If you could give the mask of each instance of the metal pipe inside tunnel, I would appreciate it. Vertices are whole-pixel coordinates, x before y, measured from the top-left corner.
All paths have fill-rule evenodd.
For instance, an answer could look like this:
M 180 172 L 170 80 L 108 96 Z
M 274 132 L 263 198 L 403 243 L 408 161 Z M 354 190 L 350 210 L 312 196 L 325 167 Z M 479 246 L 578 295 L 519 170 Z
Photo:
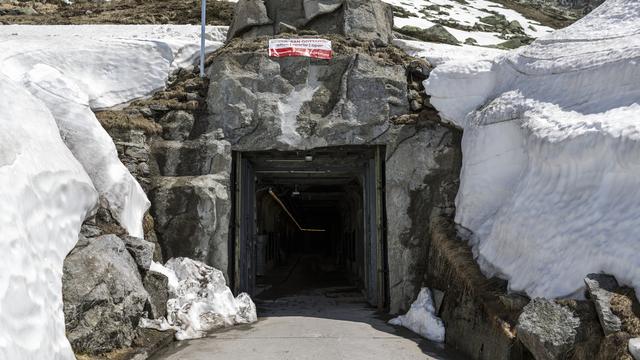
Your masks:
M 326 232 L 326 229 L 321 229 L 303 228 L 300 224 L 295 218 L 292 214 L 287 208 L 285 204 L 280 199 L 273 191 L 272 189 L 269 189 L 269 193 L 281 207 L 289 217 L 296 225 L 299 230 L 305 232 Z
M 318 270 L 304 280 L 305 286 L 321 286 L 324 280 L 319 277 L 324 272 L 337 274 L 361 291 L 372 305 L 383 308 L 386 300 L 386 250 L 383 211 L 384 198 L 383 163 L 384 146 L 346 146 L 291 152 L 270 151 L 234 153 L 235 214 L 230 259 L 234 269 L 233 286 L 237 292 L 245 291 L 254 296 L 275 283 L 277 275 L 298 259 L 304 258 L 305 263 L 317 263 Z

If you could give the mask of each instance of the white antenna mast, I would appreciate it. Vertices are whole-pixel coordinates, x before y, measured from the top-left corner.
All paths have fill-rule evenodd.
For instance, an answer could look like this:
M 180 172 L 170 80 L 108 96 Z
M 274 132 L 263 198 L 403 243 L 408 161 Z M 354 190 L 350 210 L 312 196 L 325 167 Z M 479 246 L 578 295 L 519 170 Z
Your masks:
M 201 0 L 202 7 L 201 10 L 201 33 L 200 56 L 200 77 L 205 78 L 205 40 L 206 18 L 206 0 Z

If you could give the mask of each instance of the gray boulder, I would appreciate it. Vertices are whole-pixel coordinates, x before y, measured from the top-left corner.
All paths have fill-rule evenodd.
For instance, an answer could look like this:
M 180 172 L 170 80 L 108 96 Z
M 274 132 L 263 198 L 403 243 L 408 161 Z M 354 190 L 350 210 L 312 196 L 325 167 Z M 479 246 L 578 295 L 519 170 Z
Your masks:
M 124 242 L 115 235 L 105 235 L 90 240 L 75 250 L 65 259 L 63 277 L 63 296 L 67 338 L 76 352 L 92 354 L 100 353 L 131 345 L 138 322 L 143 313 L 148 294 L 144 288 L 136 263 L 127 250 Z
M 195 140 L 179 141 L 155 141 L 152 148 L 153 153 L 158 165 L 161 175 L 166 176 L 192 176 L 214 174 L 224 172 L 229 173 L 231 165 L 231 147 L 228 141 L 215 139 L 214 134 L 206 134 Z
M 149 300 L 147 304 L 147 314 L 150 319 L 158 319 L 167 315 L 167 302 L 169 298 L 168 279 L 165 275 L 154 271 L 148 271 L 145 276 L 143 282 L 144 287 L 149 294 Z
M 441 43 L 449 44 L 454 45 L 458 45 L 461 43 L 456 38 L 441 25 L 435 25 L 431 27 L 426 29 L 420 28 L 413 26 L 405 26 L 398 30 L 404 34 L 418 39 L 423 41 Z
M 299 30 L 313 31 L 319 34 L 340 34 L 364 41 L 376 40 L 386 44 L 392 42 L 393 12 L 390 6 L 378 0 L 241 0 L 236 4 L 234 20 L 228 31 L 228 39 L 239 37 L 248 39 L 266 35 L 271 36 L 286 32 L 295 32 Z
M 128 236 L 123 236 L 122 240 L 125 244 L 126 248 L 132 256 L 138 266 L 140 270 L 145 271 L 149 270 L 154 255 L 155 245 L 151 242 L 139 238 Z
M 622 325 L 621 319 L 612 312 L 610 302 L 613 291 L 619 287 L 615 277 L 603 274 L 589 274 L 584 280 L 590 298 L 594 303 L 599 320 L 605 335 L 609 335 L 616 332 L 621 331 Z
M 229 216 L 231 208 L 230 196 L 227 188 L 228 180 L 228 174 L 224 174 L 189 177 L 161 177 L 154 180 L 154 186 L 149 195 L 151 201 L 153 205 L 151 210 L 155 220 L 156 233 L 164 255 L 168 259 L 175 257 L 187 257 L 207 263 L 222 271 L 227 276 Z
M 516 328 L 518 338 L 537 360 L 547 360 L 566 359 L 569 351 L 573 348 L 576 341 L 580 324 L 579 318 L 575 316 L 571 310 L 566 307 L 545 299 L 534 299 L 524 308 L 522 313 L 518 319 L 518 324 Z
M 162 137 L 167 140 L 186 140 L 191 132 L 195 122 L 195 119 L 193 115 L 183 110 L 173 110 L 168 113 L 159 120 L 159 122 L 163 129 Z

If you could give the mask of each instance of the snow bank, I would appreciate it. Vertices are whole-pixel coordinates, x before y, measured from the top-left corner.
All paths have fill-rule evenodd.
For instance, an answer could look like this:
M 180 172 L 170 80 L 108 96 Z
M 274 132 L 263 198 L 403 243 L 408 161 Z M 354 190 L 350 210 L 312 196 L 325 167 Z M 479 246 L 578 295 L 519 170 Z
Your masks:
M 109 135 L 102 128 L 93 114 L 92 109 L 116 105 L 147 95 L 164 86 L 169 75 L 175 69 L 189 65 L 196 59 L 199 52 L 199 26 L 176 26 L 140 25 L 128 26 L 106 25 L 72 26 L 27 26 L 13 25 L 0 27 L 0 71 L 15 81 L 24 83 L 33 94 L 47 105 L 57 122 L 64 140 L 91 178 L 100 195 L 120 223 L 132 236 L 143 237 L 142 219 L 150 204 L 140 186 L 118 159 L 115 147 Z M 207 51 L 212 51 L 221 46 L 226 34 L 226 27 L 210 27 L 208 31 Z
M 581 296 L 584 275 L 602 272 L 614 275 L 620 282 L 634 287 L 640 295 L 640 244 L 636 234 L 640 219 L 637 215 L 640 200 L 640 74 L 640 3 L 634 0 L 610 0 L 589 15 L 576 23 L 528 46 L 495 59 L 465 63 L 448 63 L 436 68 L 425 83 L 431 102 L 445 119 L 463 128 L 463 163 L 460 188 L 456 201 L 456 222 L 471 232 L 471 241 L 482 269 L 489 276 L 496 275 L 508 279 L 510 290 L 525 292 L 532 297 L 556 297 Z
M 92 211 L 97 200 L 97 194 L 90 179 L 61 139 L 53 117 L 45 105 L 34 97 L 23 87 L 0 74 L 0 226 L 1 232 L 0 243 L 4 259 L 0 263 L 0 355 L 0 359 L 74 359 L 73 354 L 65 335 L 65 324 L 62 309 L 62 271 L 64 258 L 76 243 L 81 224 L 87 215 Z
M 207 332 L 215 329 L 238 324 L 247 324 L 257 321 L 256 308 L 248 294 L 242 293 L 234 298 L 232 292 L 226 285 L 222 272 L 200 262 L 186 258 L 172 258 L 163 266 L 154 262 L 150 269 L 162 273 L 168 277 L 170 297 L 167 303 L 167 310 L 168 314 L 166 319 L 154 320 L 142 319 L 140 326 L 162 330 L 173 329 L 177 331 L 176 338 L 181 340 L 205 337 Z
M 0 27 L 0 71 L 16 81 L 21 81 L 22 77 L 38 64 L 46 64 L 58 70 L 88 96 L 91 108 L 96 109 L 109 107 L 145 96 L 156 90 L 163 88 L 170 73 L 178 68 L 192 65 L 199 55 L 199 26 L 185 25 L 99 25 L 43 26 L 5 25 Z M 226 36 L 227 27 L 207 27 L 206 50 L 211 51 L 221 47 Z
M 435 309 L 432 294 L 430 288 L 422 288 L 417 298 L 412 304 L 408 312 L 404 315 L 399 316 L 389 321 L 389 324 L 405 327 L 425 338 L 437 342 L 445 342 L 445 329 L 443 321 L 435 315 Z
M 79 89 L 76 84 L 67 79 L 57 70 L 47 65 L 37 64 L 24 78 L 24 83 L 34 96 L 40 99 L 49 108 L 55 119 L 63 139 L 68 147 L 76 158 L 83 166 L 98 191 L 119 222 L 128 232 L 132 236 L 143 238 L 144 234 L 142 223 L 144 215 L 150 204 L 142 188 L 118 158 L 116 147 L 108 133 L 103 129 L 89 106 L 88 96 Z
M 113 143 L 90 110 L 130 101 L 163 87 L 171 71 L 190 64 L 198 55 L 198 26 L 6 26 L 0 27 L 0 209 L 0 247 L 7 256 L 0 266 L 0 359 L 73 359 L 73 353 L 65 336 L 61 278 L 64 258 L 76 243 L 81 224 L 96 206 L 99 196 L 106 201 L 114 214 L 131 235 L 142 237 L 142 216 L 150 204 L 143 191 L 119 160 Z M 226 34 L 226 27 L 208 28 L 208 52 L 220 46 Z
M 447 62 L 457 61 L 484 60 L 492 60 L 498 56 L 504 54 L 505 50 L 466 45 L 460 46 L 409 40 L 395 39 L 393 43 L 405 51 L 411 56 L 423 58 L 429 61 L 433 66 L 437 66 Z

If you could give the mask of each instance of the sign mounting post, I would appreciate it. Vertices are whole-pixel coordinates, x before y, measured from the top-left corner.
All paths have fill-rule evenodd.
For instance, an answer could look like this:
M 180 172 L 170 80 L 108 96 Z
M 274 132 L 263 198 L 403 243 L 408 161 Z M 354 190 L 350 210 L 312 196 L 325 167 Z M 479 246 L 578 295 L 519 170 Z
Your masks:
M 206 19 L 206 0 L 201 0 L 201 26 L 200 59 L 200 77 L 205 78 L 205 41 Z

